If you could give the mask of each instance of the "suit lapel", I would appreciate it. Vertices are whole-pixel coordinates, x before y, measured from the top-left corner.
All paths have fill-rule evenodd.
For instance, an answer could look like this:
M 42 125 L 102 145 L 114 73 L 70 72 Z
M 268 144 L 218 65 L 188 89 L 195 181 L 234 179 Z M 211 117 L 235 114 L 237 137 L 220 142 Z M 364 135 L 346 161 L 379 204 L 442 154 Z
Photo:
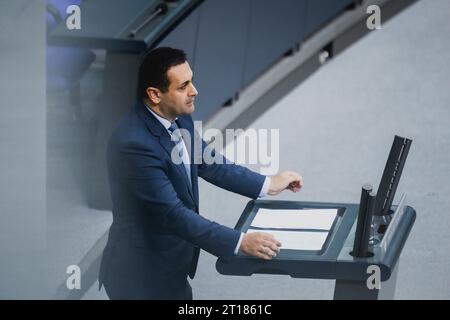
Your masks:
M 169 134 L 160 122 L 147 110 L 145 105 L 138 102 L 136 106 L 136 110 L 140 117 L 143 119 L 151 133 L 158 137 L 159 137 L 159 142 L 164 149 L 167 153 L 169 157 L 171 157 L 171 153 L 174 147 L 175 147 L 175 143 L 171 139 Z M 192 199 L 197 206 L 198 200 L 196 201 L 194 196 L 193 187 L 189 181 L 186 170 L 184 167 L 183 163 L 179 164 L 172 163 L 177 169 L 180 175 L 182 176 L 186 186 Z M 194 176 L 191 174 L 191 178 L 194 183 Z M 191 172 L 192 174 L 192 165 L 193 163 L 191 159 Z

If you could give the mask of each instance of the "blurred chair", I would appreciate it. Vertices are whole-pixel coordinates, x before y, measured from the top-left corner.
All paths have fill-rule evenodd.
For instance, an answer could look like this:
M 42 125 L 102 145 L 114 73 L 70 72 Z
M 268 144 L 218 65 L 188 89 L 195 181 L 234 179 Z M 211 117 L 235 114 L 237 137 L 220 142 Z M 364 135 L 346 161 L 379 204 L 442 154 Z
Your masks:
M 46 51 L 47 65 L 47 92 L 54 92 L 66 90 L 69 92 L 69 102 L 75 109 L 75 117 L 80 120 L 82 115 L 81 108 L 81 91 L 80 82 L 82 77 L 95 59 L 95 54 L 90 50 L 82 48 L 70 47 L 47 46 Z M 80 5 L 83 0 L 48 0 L 47 5 L 47 13 L 46 17 L 47 25 L 47 33 L 54 29 L 58 24 L 63 23 L 66 16 L 67 16 L 66 9 L 69 5 Z

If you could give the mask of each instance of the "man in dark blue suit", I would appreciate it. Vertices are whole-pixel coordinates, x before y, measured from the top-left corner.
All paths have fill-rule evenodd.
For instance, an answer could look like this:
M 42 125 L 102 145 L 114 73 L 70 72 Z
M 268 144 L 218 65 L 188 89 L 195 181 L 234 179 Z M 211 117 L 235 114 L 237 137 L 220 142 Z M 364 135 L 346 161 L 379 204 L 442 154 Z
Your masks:
M 192 299 L 192 290 L 186 277 L 193 278 L 196 270 L 200 248 L 216 256 L 231 256 L 239 251 L 264 259 L 270 259 L 276 255 L 281 244 L 268 233 L 242 234 L 238 231 L 211 221 L 199 215 L 198 177 L 227 190 L 255 199 L 267 194 L 275 195 L 286 189 L 298 192 L 303 185 L 302 178 L 296 173 L 287 171 L 269 178 L 224 160 L 211 163 L 203 160 L 203 150 L 208 147 L 195 131 L 190 115 L 194 110 L 194 102 L 197 92 L 192 81 L 193 75 L 183 51 L 170 48 L 158 48 L 145 55 L 140 66 L 138 89 L 139 100 L 134 107 L 119 123 L 109 142 L 107 155 L 109 176 L 113 206 L 113 222 L 110 229 L 108 242 L 103 254 L 99 277 L 100 286 L 104 285 L 110 299 Z M 186 130 L 192 139 L 183 139 L 179 129 Z M 200 159 L 194 159 L 196 142 L 200 149 Z M 180 161 L 174 162 L 174 153 Z M 223 157 L 217 153 L 213 159 Z

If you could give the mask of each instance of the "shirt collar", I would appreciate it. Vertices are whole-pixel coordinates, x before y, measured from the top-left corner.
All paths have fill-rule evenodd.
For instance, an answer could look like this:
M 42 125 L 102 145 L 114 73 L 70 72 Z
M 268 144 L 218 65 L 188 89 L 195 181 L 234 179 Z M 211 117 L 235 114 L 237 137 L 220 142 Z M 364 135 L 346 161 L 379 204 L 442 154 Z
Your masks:
M 148 106 L 145 104 L 146 107 L 157 119 L 164 127 L 167 131 L 168 130 L 172 123 L 168 120 L 160 116 L 155 112 Z M 174 119 L 177 120 L 178 118 Z

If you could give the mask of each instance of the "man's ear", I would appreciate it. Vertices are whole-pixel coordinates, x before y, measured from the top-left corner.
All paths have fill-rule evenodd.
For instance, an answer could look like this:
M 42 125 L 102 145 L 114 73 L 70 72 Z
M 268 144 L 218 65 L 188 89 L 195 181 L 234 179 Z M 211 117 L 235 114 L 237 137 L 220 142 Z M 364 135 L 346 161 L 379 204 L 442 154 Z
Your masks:
M 152 87 L 148 87 L 146 90 L 148 98 L 152 104 L 157 105 L 161 102 L 161 92 L 159 89 Z

